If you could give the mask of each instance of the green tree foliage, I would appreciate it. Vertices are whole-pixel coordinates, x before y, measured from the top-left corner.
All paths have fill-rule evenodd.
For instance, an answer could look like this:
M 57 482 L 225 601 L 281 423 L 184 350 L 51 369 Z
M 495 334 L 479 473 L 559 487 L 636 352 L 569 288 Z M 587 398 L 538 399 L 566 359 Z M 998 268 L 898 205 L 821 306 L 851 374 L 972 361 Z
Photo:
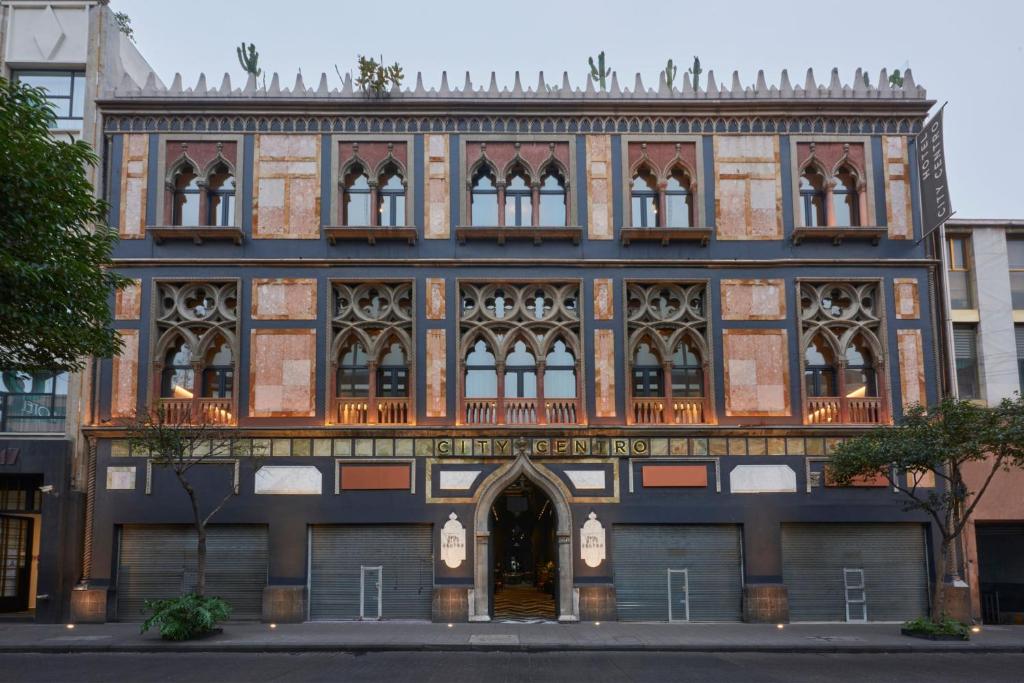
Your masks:
M 945 611 L 945 592 L 941 588 L 944 577 L 954 566 L 952 552 L 972 514 L 997 472 L 1024 466 L 1024 398 L 1006 399 L 996 408 L 983 407 L 969 401 L 947 399 L 928 411 L 920 406 L 911 406 L 897 426 L 876 428 L 864 436 L 849 440 L 837 447 L 827 469 L 829 477 L 838 484 L 845 485 L 860 477 L 884 476 L 895 490 L 902 494 L 906 509 L 925 512 L 936 524 L 942 543 L 931 619 L 937 622 L 943 618 Z M 973 464 L 972 471 L 982 473 L 981 482 L 974 491 L 969 488 L 964 476 L 964 468 Z M 933 476 L 937 486 L 923 487 L 918 485 L 923 478 Z
M 77 371 L 84 368 L 87 356 L 109 357 L 119 352 L 121 341 L 111 327 L 109 297 L 114 289 L 126 287 L 130 281 L 108 270 L 116 233 L 106 225 L 107 205 L 95 197 L 85 170 L 97 163 L 97 157 L 86 142 L 58 140 L 48 131 L 56 120 L 44 91 L 0 78 L 0 279 L 0 368 L 7 370 Z
M 134 30 L 131 24 L 131 18 L 127 13 L 121 12 L 116 12 L 114 16 L 118 29 L 122 33 L 130 40 L 135 43 Z
M 602 49 L 598 56 L 596 65 L 593 57 L 588 57 L 588 62 L 590 70 L 590 76 L 593 81 L 598 83 L 602 91 L 606 90 L 606 79 L 611 73 L 611 69 L 605 67 L 605 53 Z
M 389 66 L 384 66 L 382 55 L 379 61 L 359 55 L 358 60 L 359 74 L 356 79 L 356 86 L 362 89 L 364 93 L 379 96 L 386 95 L 390 88 L 400 86 L 404 77 L 402 67 L 397 62 Z

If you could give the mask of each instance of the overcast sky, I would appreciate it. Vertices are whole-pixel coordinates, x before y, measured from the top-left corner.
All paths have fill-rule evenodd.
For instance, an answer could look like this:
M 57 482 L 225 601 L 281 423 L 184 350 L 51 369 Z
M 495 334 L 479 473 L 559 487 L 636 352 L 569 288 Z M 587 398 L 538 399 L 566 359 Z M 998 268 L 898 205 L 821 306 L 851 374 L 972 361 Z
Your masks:
M 475 84 L 487 84 L 491 70 L 497 72 L 499 85 L 511 84 L 514 72 L 520 70 L 524 85 L 534 85 L 541 69 L 551 84 L 568 70 L 573 86 L 585 84 L 587 57 L 605 50 L 607 65 L 618 72 L 620 85 L 631 87 L 637 71 L 651 87 L 670 56 L 683 70 L 698 54 L 705 70 L 713 69 L 719 84 L 738 70 L 745 86 L 753 83 L 758 69 L 764 69 L 769 83 L 777 84 L 782 68 L 789 69 L 791 83 L 802 85 L 807 67 L 813 67 L 818 80 L 827 82 L 832 67 L 838 67 L 844 83 L 851 83 L 856 67 L 866 67 L 874 84 L 881 68 L 912 66 L 915 79 L 939 105 L 946 100 L 946 142 L 952 202 L 958 218 L 1024 218 L 1024 197 L 1008 166 L 1024 157 L 1019 121 L 1024 90 L 1024 3 L 1017 0 L 800 2 L 678 0 L 658 3 L 558 0 L 518 0 L 511 2 L 392 0 L 287 0 L 111 0 L 112 9 L 130 14 L 140 51 L 168 85 L 177 71 L 193 86 L 200 70 L 216 85 L 227 70 L 237 85 L 242 75 L 234 50 L 241 41 L 256 43 L 264 70 L 280 72 L 282 86 L 291 86 L 300 67 L 307 85 L 315 87 L 321 72 L 327 72 L 331 88 L 340 84 L 333 65 L 345 73 L 353 70 L 357 54 L 380 55 L 403 66 L 409 86 L 421 70 L 426 87 L 438 86 L 442 69 L 448 71 L 450 84 L 461 86 L 468 69 Z

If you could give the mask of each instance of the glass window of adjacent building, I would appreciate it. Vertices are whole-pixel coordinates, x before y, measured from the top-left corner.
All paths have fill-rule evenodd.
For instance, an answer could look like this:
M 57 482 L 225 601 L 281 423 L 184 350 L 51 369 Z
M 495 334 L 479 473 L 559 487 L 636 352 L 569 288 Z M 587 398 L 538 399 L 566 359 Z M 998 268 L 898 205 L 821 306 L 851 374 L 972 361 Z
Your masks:
M 12 73 L 15 79 L 21 82 L 44 90 L 57 118 L 56 125 L 59 128 L 71 123 L 79 125 L 83 117 L 85 98 L 85 73 L 81 71 L 35 70 L 23 70 Z
M 1013 309 L 1024 309 L 1024 236 L 1020 237 L 1007 237 L 1007 249 L 1010 272 L 1011 294 Z
M 977 399 L 981 397 L 978 366 L 977 349 L 977 332 L 974 325 L 954 325 L 953 332 L 955 363 L 959 397 L 963 399 Z
M 68 389 L 68 375 L 65 373 L 9 371 L 0 373 L 0 432 L 63 432 Z
M 1024 325 L 1018 324 L 1015 327 L 1016 354 L 1017 358 L 1018 374 L 1019 383 L 1023 394 L 1024 392 Z
M 947 245 L 949 294 L 951 309 L 971 309 L 975 308 L 970 280 L 971 263 L 970 240 L 969 236 L 949 236 Z

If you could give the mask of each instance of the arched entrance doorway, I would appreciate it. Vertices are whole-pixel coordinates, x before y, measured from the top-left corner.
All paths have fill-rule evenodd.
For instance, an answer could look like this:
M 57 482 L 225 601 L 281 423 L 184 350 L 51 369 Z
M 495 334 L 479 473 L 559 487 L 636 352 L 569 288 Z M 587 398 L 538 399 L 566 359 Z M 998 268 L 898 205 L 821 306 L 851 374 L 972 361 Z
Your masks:
M 491 510 L 491 561 L 492 615 L 495 620 L 528 620 L 556 618 L 557 569 L 557 541 L 554 510 L 550 500 L 545 493 L 522 474 L 498 496 Z
M 520 455 L 516 460 L 496 470 L 481 485 L 474 518 L 475 543 L 474 562 L 474 592 L 471 608 L 471 621 L 490 621 L 492 613 L 492 598 L 494 594 L 497 562 L 504 561 L 503 567 L 512 567 L 511 558 L 515 556 L 518 566 L 522 568 L 524 555 L 514 553 L 525 549 L 526 539 L 525 524 L 520 524 L 520 546 L 510 555 L 508 541 L 504 534 L 515 526 L 511 517 L 507 527 L 500 523 L 494 524 L 495 506 L 504 504 L 507 508 L 508 496 L 504 495 L 510 488 L 513 497 L 520 496 L 529 490 L 535 501 L 546 501 L 550 510 L 550 525 L 553 529 L 553 545 L 549 551 L 553 565 L 552 570 L 554 612 L 559 621 L 579 621 L 573 598 L 573 563 L 571 530 L 573 526 L 568 490 L 563 482 L 545 468 L 536 466 L 524 455 Z M 510 569 L 512 579 L 526 582 L 527 576 L 515 576 L 515 572 Z M 537 572 L 535 568 L 526 586 L 537 580 Z M 508 586 L 509 576 L 501 576 L 503 589 Z M 532 563 L 534 554 L 531 529 L 530 554 Z M 524 502 L 518 501 L 512 504 L 520 508 Z M 492 540 L 499 535 L 504 537 L 492 544 Z M 532 509 L 529 497 L 526 502 L 528 510 Z M 545 533 L 543 524 L 537 531 L 541 534 Z

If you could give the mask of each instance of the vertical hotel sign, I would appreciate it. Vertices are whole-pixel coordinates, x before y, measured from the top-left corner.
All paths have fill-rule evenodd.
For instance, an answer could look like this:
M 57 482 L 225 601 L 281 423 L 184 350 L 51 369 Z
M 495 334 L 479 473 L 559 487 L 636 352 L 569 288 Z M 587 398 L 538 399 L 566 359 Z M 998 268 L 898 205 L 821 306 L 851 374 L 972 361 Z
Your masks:
M 920 179 L 923 225 L 923 234 L 926 235 L 948 220 L 952 214 L 950 203 L 943 140 L 943 118 L 944 107 L 928 122 L 916 137 L 918 174 Z

